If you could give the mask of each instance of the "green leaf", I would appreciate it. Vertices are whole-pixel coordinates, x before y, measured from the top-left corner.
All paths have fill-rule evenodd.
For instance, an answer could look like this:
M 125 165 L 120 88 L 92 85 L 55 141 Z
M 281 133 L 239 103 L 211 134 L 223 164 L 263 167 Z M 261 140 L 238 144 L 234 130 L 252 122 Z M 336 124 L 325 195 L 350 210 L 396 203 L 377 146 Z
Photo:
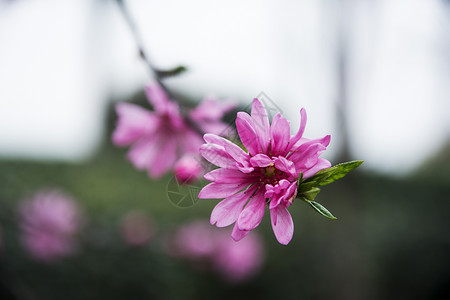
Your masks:
M 302 192 L 300 196 L 305 198 L 311 201 L 314 200 L 317 195 L 320 191 L 320 189 L 316 187 L 314 187 L 304 192 Z
M 318 213 L 330 219 L 338 219 L 332 215 L 325 207 L 317 202 L 313 201 L 307 201 Z
M 160 79 L 164 78 L 171 77 L 178 75 L 188 70 L 187 69 L 185 66 L 177 66 L 177 67 L 167 70 L 155 70 L 155 71 L 157 75 Z
M 336 165 L 327 169 L 321 170 L 315 175 L 305 180 L 305 183 L 309 183 L 311 182 L 313 186 L 323 186 L 331 183 L 339 179 L 340 179 L 363 163 L 363 161 L 351 161 Z

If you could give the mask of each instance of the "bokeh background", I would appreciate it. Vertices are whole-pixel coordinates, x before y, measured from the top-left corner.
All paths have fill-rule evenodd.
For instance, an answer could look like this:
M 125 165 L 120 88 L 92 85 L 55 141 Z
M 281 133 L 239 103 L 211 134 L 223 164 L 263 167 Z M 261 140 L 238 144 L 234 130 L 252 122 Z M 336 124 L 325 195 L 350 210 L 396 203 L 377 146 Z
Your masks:
M 266 217 L 256 233 L 262 246 L 261 263 L 245 280 L 231 280 L 210 266 L 210 262 L 203 258 L 193 260 L 173 253 L 173 240 L 179 229 L 207 218 L 217 201 L 199 200 L 187 205 L 174 205 L 167 196 L 172 174 L 156 181 L 136 169 L 125 159 L 126 149 L 113 147 L 110 137 L 116 122 L 115 103 L 126 101 L 148 106 L 142 89 L 152 77 L 138 53 L 136 43 L 114 0 L 8 0 L 0 4 L 0 299 L 229 299 L 268 298 L 301 299 L 448 299 L 450 295 L 449 225 L 450 193 L 450 4 L 446 0 L 375 1 L 361 0 L 312 1 L 229 1 L 220 4 L 207 1 L 125 1 L 151 60 L 160 70 L 182 65 L 189 71 L 163 81 L 170 91 L 185 103 L 195 105 L 206 95 L 235 99 L 243 109 L 261 92 L 268 96 L 297 129 L 299 122 L 298 108 L 305 107 L 308 113 L 307 138 L 332 134 L 332 142 L 324 156 L 334 163 L 355 159 L 366 161 L 359 169 L 339 182 L 324 188 L 318 198 L 339 220 L 328 221 L 299 201 L 291 206 L 295 227 L 294 238 L 288 246 L 278 245 Z M 43 189 L 58 189 L 76 201 L 82 216 L 75 239 L 77 245 L 70 255 L 49 261 L 32 256 L 23 241 L 21 204 Z M 125 232 L 137 233 L 138 242 L 129 240 Z M 124 225 L 130 215 L 140 217 L 131 225 Z M 233 117 L 231 113 L 225 120 L 232 125 Z M 227 229 L 212 229 L 214 235 Z

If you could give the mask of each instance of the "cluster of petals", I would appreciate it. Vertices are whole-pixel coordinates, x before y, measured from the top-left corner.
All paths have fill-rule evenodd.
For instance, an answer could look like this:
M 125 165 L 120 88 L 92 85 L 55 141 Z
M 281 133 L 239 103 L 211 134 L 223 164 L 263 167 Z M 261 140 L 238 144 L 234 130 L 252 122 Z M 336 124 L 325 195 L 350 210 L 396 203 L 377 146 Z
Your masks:
M 38 192 L 30 199 L 25 200 L 20 206 L 21 228 L 23 233 L 22 238 L 24 245 L 30 254 L 37 259 L 44 261 L 50 261 L 72 254 L 76 247 L 74 236 L 80 229 L 81 217 L 80 210 L 75 200 L 62 192 L 57 190 L 44 190 Z
M 236 243 L 230 238 L 229 233 L 215 231 L 206 221 L 200 220 L 196 220 L 181 226 L 174 231 L 166 248 L 169 255 L 188 260 L 198 269 L 204 270 L 208 270 L 216 272 L 229 282 L 236 283 L 246 281 L 255 275 L 260 268 L 264 260 L 263 244 L 261 239 L 258 234 L 254 233 L 250 235 L 240 243 Z
M 303 137 L 306 124 L 306 113 L 304 109 L 300 110 L 301 119 L 299 131 L 291 137 L 289 121 L 279 113 L 275 115 L 270 123 L 267 113 L 261 102 L 256 98 L 252 102 L 251 116 L 244 112 L 238 112 L 236 120 L 236 127 L 242 144 L 247 151 L 227 139 L 211 134 L 204 134 L 205 144 L 201 146 L 200 151 L 204 158 L 219 168 L 204 175 L 205 179 L 212 182 L 204 187 L 199 194 L 199 198 L 206 199 L 224 199 L 213 209 L 210 222 L 219 227 L 224 227 L 235 223 L 232 235 L 233 239 L 237 241 L 241 239 L 261 223 L 267 203 L 270 211 L 272 228 L 277 239 L 281 244 L 288 244 L 292 238 L 294 229 L 292 218 L 287 208 L 291 205 L 297 194 L 297 182 L 300 175 L 304 178 L 311 177 L 319 171 L 331 166 L 329 161 L 319 157 L 329 144 L 330 136 L 328 135 L 320 139 L 308 139 Z
M 201 158 L 198 154 L 198 149 L 202 143 L 201 132 L 211 132 L 222 135 L 227 126 L 221 120 L 224 114 L 233 109 L 235 105 L 230 102 L 220 102 L 208 97 L 196 107 L 183 115 L 178 104 L 170 100 L 163 88 L 158 83 L 151 83 L 145 89 L 147 99 L 153 107 L 153 112 L 140 106 L 129 103 L 119 103 L 116 107 L 118 118 L 117 125 L 112 136 L 113 143 L 118 146 L 130 146 L 127 157 L 138 170 L 147 170 L 150 177 L 157 178 L 176 168 L 176 174 L 182 181 L 191 178 L 195 179 L 202 175 L 199 163 Z

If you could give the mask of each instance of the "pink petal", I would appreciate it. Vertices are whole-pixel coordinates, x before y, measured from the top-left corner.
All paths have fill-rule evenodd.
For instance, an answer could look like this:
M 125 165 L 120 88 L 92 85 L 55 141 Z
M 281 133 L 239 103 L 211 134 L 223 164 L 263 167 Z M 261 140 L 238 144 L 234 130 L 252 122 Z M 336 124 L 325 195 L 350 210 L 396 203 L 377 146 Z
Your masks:
M 234 227 L 232 232 L 232 236 L 233 240 L 237 242 L 238 241 L 245 237 L 250 231 L 244 230 L 240 230 L 238 227 L 237 222 Z
M 290 141 L 290 126 L 288 121 L 283 117 L 278 112 L 274 117 L 270 128 L 271 140 L 271 146 L 272 156 L 276 156 L 284 153 L 286 150 Z
M 219 183 L 214 182 L 205 186 L 200 192 L 198 196 L 198 198 L 203 199 L 216 199 L 225 198 L 230 196 L 238 192 L 248 185 L 250 183 L 244 182 L 239 184 L 235 184 Z
M 186 129 L 183 135 L 179 135 L 180 143 L 182 146 L 185 152 L 190 153 L 196 155 L 199 153 L 199 149 L 200 147 L 203 143 L 203 141 L 200 135 L 196 132 L 190 129 Z
M 220 168 L 212 171 L 204 175 L 204 178 L 207 180 L 218 183 L 237 183 L 241 182 L 248 177 L 245 174 L 240 171 L 236 169 L 232 169 Z
M 303 178 L 308 178 L 314 175 L 318 172 L 324 169 L 330 168 L 331 167 L 331 163 L 327 160 L 322 158 L 319 158 L 317 162 L 314 166 L 307 170 L 303 172 Z
M 267 153 L 268 148 L 270 140 L 270 129 L 268 117 L 267 113 L 264 107 L 260 101 L 256 98 L 254 98 L 252 105 L 251 113 L 251 117 L 255 120 L 254 124 L 254 128 L 257 134 L 257 137 L 264 153 Z
M 147 98 L 157 112 L 162 113 L 166 113 L 168 108 L 168 105 L 170 102 L 165 91 L 164 90 L 157 82 L 153 82 L 155 83 L 148 84 L 145 89 L 146 94 Z
M 293 162 L 289 160 L 284 157 L 279 157 L 275 159 L 275 167 L 280 170 L 292 176 L 296 176 L 296 171 L 295 166 Z
M 302 137 L 306 126 L 307 117 L 306 112 L 304 108 L 303 107 L 300 111 L 301 118 L 300 127 L 297 133 L 294 137 L 291 138 L 290 143 L 290 147 L 294 146 Z M 288 147 L 288 151 L 290 150 Z
M 248 151 L 251 156 L 255 155 L 261 152 L 257 140 L 257 136 L 255 130 L 252 125 L 252 121 L 249 115 L 243 112 L 238 112 L 236 120 L 236 127 L 241 140 L 244 146 Z
M 224 147 L 225 151 L 238 162 L 244 165 L 248 164 L 249 155 L 243 150 L 238 146 L 230 141 L 222 137 L 212 134 L 205 134 L 204 136 L 204 140 L 208 143 L 216 144 L 220 146 Z
M 302 138 L 296 143 L 295 147 L 292 147 L 291 150 L 292 152 L 303 151 L 311 145 L 314 144 L 320 144 L 326 147 L 329 145 L 331 139 L 331 135 L 327 135 L 322 138 L 316 139 L 310 139 Z
M 150 138 L 142 138 L 132 145 L 130 150 L 127 154 L 128 158 L 136 168 L 140 170 L 147 169 L 149 165 L 153 162 L 157 154 L 157 146 L 159 142 L 159 134 L 155 132 L 155 135 Z
M 264 193 L 261 189 L 251 198 L 249 202 L 240 215 L 237 221 L 238 226 L 240 230 L 247 230 L 249 231 L 257 227 L 260 223 L 264 215 L 266 202 L 265 200 Z
M 154 116 L 153 113 L 136 105 L 127 103 L 120 103 L 116 105 L 116 111 L 118 115 L 118 119 L 117 126 L 113 133 L 112 138 L 114 144 L 120 146 L 125 146 L 135 141 L 145 134 L 151 134 L 157 126 L 157 120 Z
M 236 169 L 236 162 L 225 150 L 222 146 L 219 146 L 215 144 L 205 144 L 200 147 L 200 152 L 203 157 L 210 162 L 215 165 L 219 167 L 226 168 L 231 168 Z
M 213 226 L 215 223 L 217 227 L 225 227 L 235 222 L 238 218 L 244 207 L 251 195 L 254 191 L 254 189 L 249 189 L 245 191 L 231 196 L 222 201 L 216 205 L 211 214 L 210 222 Z
M 214 98 L 205 98 L 198 106 L 191 110 L 189 114 L 192 120 L 200 123 L 205 120 L 210 120 L 217 121 L 221 119 L 224 115 L 226 113 L 230 111 L 236 107 L 236 103 L 232 101 L 219 101 Z
M 169 136 L 165 136 L 165 140 L 157 144 L 157 153 L 158 157 L 152 161 L 148 167 L 150 177 L 155 178 L 159 178 L 172 168 L 176 160 L 177 141 L 176 137 Z
M 250 158 L 250 162 L 253 167 L 266 167 L 270 165 L 273 165 L 275 161 L 268 157 L 267 155 L 263 154 L 258 154 Z
M 319 157 L 322 152 L 326 149 L 323 145 L 319 144 L 314 144 L 309 146 L 309 148 L 305 149 L 305 151 L 300 152 L 296 152 L 291 155 L 289 159 L 294 162 L 297 171 L 304 172 L 305 170 L 310 168 L 316 164 Z
M 285 207 L 279 206 L 271 211 L 271 221 L 273 230 L 276 237 L 279 243 L 286 245 L 290 242 L 293 236 L 294 226 L 292 218 L 288 211 Z

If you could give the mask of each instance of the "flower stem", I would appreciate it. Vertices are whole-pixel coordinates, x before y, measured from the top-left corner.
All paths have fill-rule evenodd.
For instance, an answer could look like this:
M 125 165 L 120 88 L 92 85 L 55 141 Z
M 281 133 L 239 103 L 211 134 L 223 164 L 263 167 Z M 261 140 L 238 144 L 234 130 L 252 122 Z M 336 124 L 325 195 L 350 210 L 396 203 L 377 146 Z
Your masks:
M 129 11 L 126 5 L 125 0 L 116 0 L 119 7 L 120 11 L 130 30 L 135 41 L 137 47 L 139 51 L 139 55 L 146 64 L 147 65 L 151 75 L 161 86 L 167 93 L 168 91 L 167 89 L 162 82 L 158 71 L 153 64 L 150 59 L 148 53 L 145 48 L 134 20 Z

